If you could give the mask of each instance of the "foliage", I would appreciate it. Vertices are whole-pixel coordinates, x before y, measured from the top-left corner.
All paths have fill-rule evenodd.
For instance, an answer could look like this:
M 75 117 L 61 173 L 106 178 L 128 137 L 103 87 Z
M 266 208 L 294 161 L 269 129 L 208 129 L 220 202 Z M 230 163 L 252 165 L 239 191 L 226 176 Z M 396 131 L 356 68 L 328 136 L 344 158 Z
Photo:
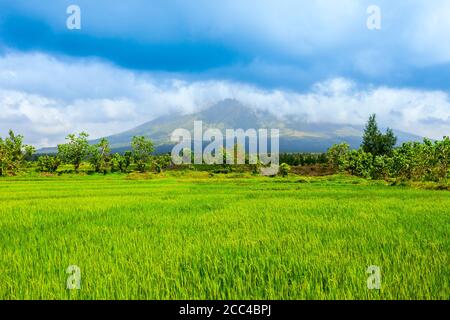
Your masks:
M 106 173 L 109 167 L 110 163 L 110 148 L 109 143 L 107 139 L 103 138 L 98 142 L 100 143 L 90 146 L 89 155 L 89 161 L 93 167 L 96 172 L 101 172 Z
M 291 167 L 287 164 L 286 163 L 282 163 L 279 167 L 279 172 L 277 173 L 283 177 L 287 177 L 289 174 L 291 170 Z
M 21 171 L 25 167 L 27 158 L 29 158 L 35 151 L 34 147 L 27 145 L 23 144 L 23 135 L 15 135 L 11 129 L 9 132 L 9 136 L 4 139 L 0 138 L 0 176 L 11 175 L 15 175 Z
M 54 173 L 56 172 L 61 163 L 61 161 L 58 157 L 49 155 L 43 155 L 45 156 L 40 156 L 37 161 L 37 170 L 41 172 Z
M 450 137 L 445 137 L 440 141 L 436 141 L 434 147 L 435 151 L 434 155 L 436 160 L 436 170 L 435 175 L 436 173 L 437 180 L 447 180 L 449 176 L 450 162 Z
M 450 176 L 450 137 L 445 137 L 441 140 L 433 141 L 426 139 L 422 142 L 408 142 L 391 150 L 395 138 L 389 129 L 385 135 L 380 134 L 373 114 L 366 127 L 365 141 L 359 150 L 350 150 L 349 144 L 343 143 L 331 146 L 326 154 L 281 154 L 280 159 L 282 164 L 278 171 L 280 175 L 285 176 L 289 174 L 291 165 L 318 163 L 327 163 L 333 172 L 346 172 L 352 175 L 365 178 L 404 181 L 429 182 L 447 182 Z M 58 145 L 58 157 L 42 156 L 37 158 L 37 171 L 55 173 L 61 165 L 73 165 L 77 173 L 81 165 L 87 160 L 96 171 L 105 173 L 110 169 L 114 172 L 128 173 L 132 168 L 144 173 L 149 167 L 160 173 L 172 164 L 170 155 L 151 156 L 154 149 L 152 141 L 142 136 L 134 136 L 132 142 L 132 151 L 126 151 L 123 155 L 118 153 L 111 156 L 109 142 L 104 138 L 94 145 L 89 145 L 87 133 L 83 132 L 78 135 L 71 134 L 66 137 L 67 143 Z M 34 153 L 34 148 L 23 144 L 23 137 L 10 131 L 8 137 L 0 140 L 0 175 L 15 175 L 27 166 L 27 159 Z M 227 150 L 223 148 L 218 155 L 224 159 L 224 164 L 208 165 L 189 165 L 186 169 L 198 171 L 209 171 L 215 173 L 248 172 L 259 173 L 262 163 L 237 165 L 226 164 Z M 192 154 L 188 148 L 184 158 L 192 159 Z M 234 148 L 235 157 L 239 149 L 236 144 Z M 373 148 L 375 153 L 367 152 L 367 148 Z M 61 171 L 59 172 L 68 172 L 66 168 Z M 90 168 L 85 163 L 84 167 Z M 177 169 L 183 169 L 182 165 Z
M 146 169 L 149 164 L 151 157 L 151 155 L 154 150 L 153 142 L 149 139 L 143 136 L 134 136 L 131 143 L 132 149 L 132 156 L 137 169 L 141 172 L 145 172 Z
M 378 128 L 376 120 L 376 115 L 374 114 L 370 116 L 370 117 L 366 125 L 363 137 L 363 141 L 361 146 L 364 152 L 372 154 L 373 156 L 386 155 L 390 155 L 392 152 L 397 140 L 392 130 L 388 128 L 385 134 L 382 134 Z
M 161 173 L 161 172 L 172 164 L 172 160 L 170 155 L 164 154 L 166 155 L 160 155 L 155 157 L 153 162 L 154 168 L 157 173 Z
M 384 155 L 375 156 L 373 160 L 373 166 L 371 176 L 371 178 L 376 179 L 380 179 L 387 180 L 389 177 L 390 158 L 388 156 Z
M 350 147 L 347 143 L 342 143 L 340 144 L 336 144 L 329 148 L 327 154 L 328 162 L 331 168 L 336 172 L 343 168 L 344 164 L 345 163 L 342 162 L 346 160 L 345 156 L 349 153 Z
M 119 153 L 115 153 L 113 157 L 112 158 L 112 170 L 115 171 L 119 171 L 123 173 L 127 173 L 130 166 L 132 162 L 132 155 L 131 151 L 125 151 L 123 155 Z
M 90 150 L 90 146 L 87 139 L 90 136 L 86 133 L 82 132 L 77 136 L 74 134 L 70 134 L 66 137 L 67 143 L 58 145 L 58 156 L 64 163 L 71 164 L 74 166 L 76 172 L 77 172 L 82 162 L 88 157 Z
M 345 171 L 353 175 L 368 178 L 389 180 L 387 179 L 395 179 L 401 181 L 447 181 L 450 174 L 450 137 L 444 137 L 443 140 L 433 142 L 426 138 L 422 143 L 418 142 L 408 142 L 399 147 L 393 149 L 390 155 L 376 155 L 374 158 L 371 153 L 367 153 L 362 149 L 343 152 L 339 152 L 336 150 L 346 150 L 340 145 L 336 145 L 329 149 L 329 157 L 333 165 L 337 164 L 340 170 Z
M 292 166 L 302 166 L 309 165 L 324 164 L 328 162 L 327 155 L 326 153 L 281 153 L 279 159 L 281 163 L 286 163 Z
M 346 169 L 350 174 L 361 177 L 366 178 L 370 178 L 372 175 L 374 169 L 373 164 L 373 157 L 371 153 L 368 153 L 361 149 L 353 150 L 348 153 L 347 157 L 344 162 Z

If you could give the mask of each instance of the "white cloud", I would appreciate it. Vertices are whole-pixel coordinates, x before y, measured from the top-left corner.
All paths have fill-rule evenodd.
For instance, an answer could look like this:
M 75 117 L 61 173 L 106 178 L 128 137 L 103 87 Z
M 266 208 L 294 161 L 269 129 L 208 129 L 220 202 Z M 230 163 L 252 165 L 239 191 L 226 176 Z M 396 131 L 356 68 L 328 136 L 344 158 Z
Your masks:
M 439 138 L 450 133 L 450 99 L 446 92 L 380 87 L 359 87 L 357 83 L 343 78 L 337 78 L 315 84 L 308 93 L 279 90 L 267 90 L 246 84 L 219 80 L 209 81 L 191 81 L 154 74 L 135 73 L 96 61 L 78 60 L 58 60 L 42 54 L 23 54 L 0 57 L 0 117 L 0 135 L 5 135 L 9 127 L 25 135 L 27 141 L 40 147 L 54 145 L 63 141 L 65 136 L 70 132 L 86 130 L 95 138 L 120 132 L 157 117 L 176 111 L 188 113 L 211 105 L 226 98 L 234 98 L 249 106 L 270 111 L 279 116 L 292 115 L 301 115 L 311 122 L 322 122 L 356 124 L 363 124 L 371 113 L 377 113 L 381 125 L 433 138 Z

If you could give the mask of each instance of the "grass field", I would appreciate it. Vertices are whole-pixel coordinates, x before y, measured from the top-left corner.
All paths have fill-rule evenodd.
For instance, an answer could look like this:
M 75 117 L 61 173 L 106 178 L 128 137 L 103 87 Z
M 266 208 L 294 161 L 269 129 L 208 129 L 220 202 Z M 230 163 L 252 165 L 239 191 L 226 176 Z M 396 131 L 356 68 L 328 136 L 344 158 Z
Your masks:
M 450 192 L 386 186 L 380 183 L 342 177 L 302 179 L 298 177 L 283 178 L 206 178 L 199 173 L 199 177 L 171 177 L 152 179 L 130 179 L 123 176 L 50 177 L 0 180 L 0 299 L 450 299 Z M 66 290 L 66 269 L 71 264 L 81 268 L 81 290 Z M 368 290 L 366 268 L 373 264 L 381 268 L 381 290 Z

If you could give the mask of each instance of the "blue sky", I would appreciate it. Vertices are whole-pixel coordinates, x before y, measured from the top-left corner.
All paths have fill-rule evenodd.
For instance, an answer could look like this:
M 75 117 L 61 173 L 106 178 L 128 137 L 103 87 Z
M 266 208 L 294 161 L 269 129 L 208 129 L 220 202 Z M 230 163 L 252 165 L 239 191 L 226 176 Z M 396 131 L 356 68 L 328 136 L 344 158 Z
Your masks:
M 376 112 L 384 125 L 432 137 L 439 137 L 450 132 L 450 104 L 448 96 L 450 86 L 450 1 L 440 0 L 359 1 L 355 0 L 330 1 L 268 0 L 178 1 L 34 0 L 0 1 L 0 132 L 2 136 L 9 126 L 33 137 L 28 140 L 40 146 L 58 143 L 72 130 L 89 130 L 95 137 L 113 133 L 175 110 L 189 112 L 226 98 L 238 98 L 253 107 L 266 109 L 282 115 L 301 114 L 311 121 L 362 124 L 370 112 Z M 81 30 L 68 30 L 66 26 L 66 7 L 76 3 L 81 9 Z M 381 30 L 369 30 L 366 26 L 368 5 L 377 4 L 381 10 Z

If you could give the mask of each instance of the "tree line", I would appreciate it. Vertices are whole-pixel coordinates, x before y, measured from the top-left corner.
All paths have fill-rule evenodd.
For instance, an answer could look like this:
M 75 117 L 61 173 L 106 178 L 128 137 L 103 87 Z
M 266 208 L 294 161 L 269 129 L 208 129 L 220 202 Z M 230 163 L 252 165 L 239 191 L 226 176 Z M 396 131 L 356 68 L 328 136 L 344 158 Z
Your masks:
M 387 129 L 384 134 L 379 130 L 376 120 L 376 116 L 372 115 L 369 119 L 364 131 L 363 141 L 359 149 L 353 151 L 348 144 L 344 143 L 334 145 L 324 154 L 280 154 L 280 175 L 287 176 L 290 170 L 290 166 L 326 164 L 336 173 L 342 172 L 365 178 L 390 180 L 388 179 L 423 181 L 447 181 L 450 175 L 450 137 L 445 137 L 437 142 L 425 138 L 423 142 L 407 142 L 396 148 L 397 139 L 391 129 Z M 98 173 L 117 172 L 127 173 L 133 170 L 144 172 L 150 170 L 160 172 L 173 164 L 170 155 L 153 156 L 154 146 L 151 140 L 143 136 L 133 136 L 131 143 L 131 150 L 123 153 L 112 153 L 108 139 L 101 139 L 97 144 L 90 144 L 88 140 L 89 135 L 84 132 L 77 134 L 69 134 L 66 138 L 66 143 L 58 145 L 56 155 L 39 155 L 34 163 L 37 170 L 41 172 L 54 173 L 63 165 L 72 165 L 74 172 L 79 172 L 82 163 L 89 163 L 91 170 Z M 23 136 L 14 134 L 11 130 L 6 138 L 0 138 L 0 176 L 15 175 L 27 169 L 35 148 L 23 143 Z M 225 173 L 234 171 L 233 166 L 225 164 L 221 166 L 207 169 Z M 246 167 L 254 173 L 259 173 L 260 164 Z M 204 170 L 204 165 L 190 166 L 194 169 Z M 235 157 L 238 147 L 235 145 Z M 224 160 L 227 152 L 223 151 Z
M 152 156 L 154 149 L 153 141 L 143 136 L 133 136 L 131 143 L 131 150 L 123 153 L 111 153 L 110 145 L 108 140 L 103 138 L 97 144 L 90 144 L 88 140 L 89 135 L 83 131 L 79 134 L 69 134 L 66 138 L 66 143 L 58 145 L 57 155 L 42 155 L 36 158 L 36 167 L 39 172 L 55 173 L 61 165 L 72 165 L 75 172 L 79 172 L 81 164 L 85 162 L 89 163 L 93 171 L 98 173 L 117 172 L 128 173 L 131 167 L 140 172 L 144 172 L 150 169 L 160 172 L 172 163 L 169 155 L 164 155 L 156 157 Z M 10 129 L 9 136 L 4 139 L 0 138 L 0 176 L 15 175 L 27 169 L 28 162 L 35 151 L 34 147 L 23 144 L 23 136 L 14 134 Z
M 390 180 L 391 179 L 403 181 L 433 181 L 438 182 L 447 181 L 450 175 L 450 138 L 447 136 L 441 140 L 433 141 L 429 139 L 424 139 L 423 142 L 407 142 L 398 147 L 395 147 L 397 139 L 391 129 L 388 129 L 384 135 L 378 128 L 375 115 L 372 115 L 366 125 L 362 144 L 360 148 L 356 150 L 351 150 L 348 144 L 344 143 L 334 145 L 328 150 L 327 155 L 330 166 L 337 172 L 346 172 L 353 175 L 365 178 Z
M 281 153 L 279 159 L 281 163 L 285 163 L 291 166 L 303 166 L 308 165 L 327 164 L 328 160 L 326 153 Z

